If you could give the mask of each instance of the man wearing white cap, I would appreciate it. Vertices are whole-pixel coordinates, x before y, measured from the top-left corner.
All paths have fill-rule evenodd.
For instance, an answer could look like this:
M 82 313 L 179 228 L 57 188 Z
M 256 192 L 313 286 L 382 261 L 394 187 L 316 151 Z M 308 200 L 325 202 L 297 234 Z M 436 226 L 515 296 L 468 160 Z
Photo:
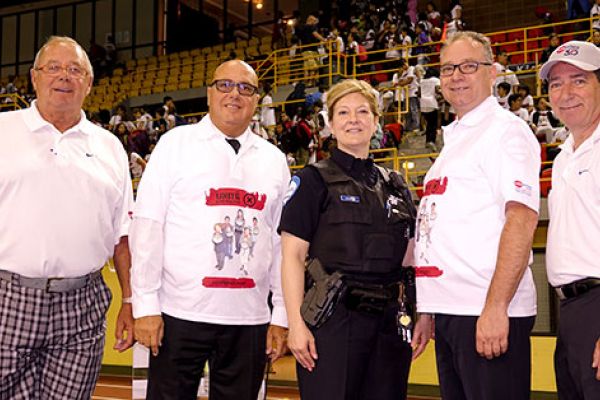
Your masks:
M 555 367 L 559 399 L 580 400 L 600 399 L 600 263 L 600 247 L 594 242 L 600 235 L 600 49 L 588 42 L 570 41 L 557 48 L 540 70 L 540 77 L 548 82 L 550 102 L 555 113 L 571 132 L 554 163 L 552 178 L 552 190 L 549 197 L 550 221 L 548 235 L 546 259 L 549 283 L 555 287 L 560 300 L 560 324 L 555 355 Z

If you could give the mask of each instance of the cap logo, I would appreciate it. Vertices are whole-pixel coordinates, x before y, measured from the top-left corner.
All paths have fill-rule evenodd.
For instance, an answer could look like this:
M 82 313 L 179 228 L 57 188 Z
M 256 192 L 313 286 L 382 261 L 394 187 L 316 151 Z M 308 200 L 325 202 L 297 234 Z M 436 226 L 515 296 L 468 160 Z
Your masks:
M 564 56 L 575 56 L 579 54 L 579 46 L 571 45 L 564 45 L 559 48 L 555 53 L 560 54 L 564 53 Z

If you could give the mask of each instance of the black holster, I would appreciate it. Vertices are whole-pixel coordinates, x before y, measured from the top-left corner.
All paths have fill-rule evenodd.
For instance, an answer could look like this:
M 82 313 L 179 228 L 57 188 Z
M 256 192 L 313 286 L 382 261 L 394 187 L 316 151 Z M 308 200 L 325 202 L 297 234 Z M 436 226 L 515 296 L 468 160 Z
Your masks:
M 303 302 L 301 306 L 301 314 L 307 325 L 313 328 L 318 328 L 326 322 L 331 316 L 335 310 L 336 305 L 344 295 L 346 288 L 344 283 L 343 274 L 338 271 L 328 275 L 318 259 L 314 258 L 308 263 L 306 268 L 307 276 L 307 285 L 308 289 L 305 294 Z

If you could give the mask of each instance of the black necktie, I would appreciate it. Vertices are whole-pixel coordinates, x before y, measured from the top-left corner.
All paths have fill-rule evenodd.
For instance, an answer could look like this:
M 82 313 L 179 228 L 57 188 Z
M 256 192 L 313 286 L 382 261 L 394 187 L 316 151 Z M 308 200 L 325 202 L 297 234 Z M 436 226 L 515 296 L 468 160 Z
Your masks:
M 236 139 L 225 139 L 234 150 L 236 154 L 237 154 L 241 146 L 240 142 Z

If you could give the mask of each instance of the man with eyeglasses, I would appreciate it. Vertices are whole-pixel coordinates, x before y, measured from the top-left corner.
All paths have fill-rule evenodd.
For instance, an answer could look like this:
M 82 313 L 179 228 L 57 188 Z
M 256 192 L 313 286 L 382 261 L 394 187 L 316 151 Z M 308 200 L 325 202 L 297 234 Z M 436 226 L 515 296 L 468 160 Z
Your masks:
M 491 46 L 487 38 L 475 32 L 458 32 L 445 43 L 441 51 L 440 75 L 442 94 L 457 112 L 457 119 L 444 128 L 444 148 L 426 175 L 424 182 L 424 194 L 419 211 L 429 222 L 429 235 L 416 240 L 415 248 L 418 300 L 418 312 L 435 314 L 435 343 L 441 393 L 443 399 L 512 400 L 529 400 L 530 382 L 530 334 L 536 314 L 536 293 L 531 271 L 527 266 L 532 262 L 531 245 L 538 218 L 540 152 L 539 145 L 525 122 L 501 107 L 492 95 L 492 88 L 496 75 L 492 62 Z
M 280 270 L 280 239 L 276 232 L 284 197 L 290 177 L 284 154 L 271 144 L 249 131 L 249 125 L 258 103 L 258 78 L 253 69 L 243 61 L 233 60 L 222 64 L 215 70 L 214 79 L 207 89 L 209 113 L 197 124 L 178 127 L 165 134 L 155 149 L 139 186 L 131 234 L 133 263 L 132 272 L 133 304 L 136 340 L 150 349 L 147 399 L 195 399 L 204 364 L 209 362 L 211 398 L 238 400 L 256 400 L 268 356 L 273 362 L 285 352 L 287 319 L 281 293 Z M 223 250 L 227 221 L 232 221 L 241 232 L 237 251 Z M 260 232 L 251 244 L 247 232 Z M 268 305 L 268 292 L 272 293 L 272 312 Z
M 115 136 L 87 120 L 81 108 L 93 82 L 93 72 L 87 55 L 77 42 L 68 37 L 51 37 L 37 53 L 31 73 L 31 80 L 37 96 L 29 108 L 0 114 L 0 222 L 0 399 L 90 399 L 100 370 L 105 340 L 105 315 L 111 300 L 111 292 L 102 279 L 101 269 L 112 256 L 122 289 L 123 301 L 117 322 L 115 350 L 123 351 L 133 344 L 133 320 L 130 301 L 128 231 L 133 201 L 127 156 L 121 144 Z

